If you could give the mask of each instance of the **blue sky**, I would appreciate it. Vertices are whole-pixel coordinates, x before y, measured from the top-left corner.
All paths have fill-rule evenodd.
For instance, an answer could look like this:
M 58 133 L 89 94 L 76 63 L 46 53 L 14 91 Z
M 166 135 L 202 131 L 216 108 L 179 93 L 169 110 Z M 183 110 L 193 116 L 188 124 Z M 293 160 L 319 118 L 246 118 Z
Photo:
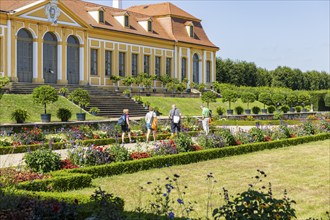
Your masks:
M 330 72 L 330 63 L 329 22 L 330 0 L 305 0 L 301 1 L 295 0 L 284 0 L 272 1 L 260 0 L 255 1 L 243 0 L 239 1 L 229 0 L 225 1 L 215 0 L 207 1 L 186 0 L 176 1 L 166 0 L 171 2 L 189 13 L 202 20 L 202 24 L 210 40 L 220 48 L 217 56 L 234 60 L 238 60 L 254 62 L 257 66 L 272 70 L 279 66 L 287 66 L 293 68 L 298 68 L 303 71 L 313 70 Z M 148 4 L 163 2 L 150 0 L 149 1 L 137 0 L 133 1 L 123 0 L 123 9 L 133 5 Z M 93 1 L 100 4 L 112 6 L 112 0 L 104 0 L 102 1 Z

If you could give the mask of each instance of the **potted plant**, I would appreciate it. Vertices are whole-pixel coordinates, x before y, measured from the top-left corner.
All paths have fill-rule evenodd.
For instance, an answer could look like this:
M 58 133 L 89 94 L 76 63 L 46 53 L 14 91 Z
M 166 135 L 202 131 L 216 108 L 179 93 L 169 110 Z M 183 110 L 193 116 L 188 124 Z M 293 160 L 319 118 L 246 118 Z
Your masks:
M 266 105 L 271 105 L 272 103 L 271 94 L 266 92 L 262 92 L 264 93 L 260 93 L 258 99 L 258 101 L 264 104 L 264 108 L 262 109 L 261 110 L 263 114 L 266 114 L 267 112 Z
M 51 114 L 47 114 L 46 108 L 47 110 L 47 104 L 52 103 L 58 100 L 58 96 L 57 92 L 55 88 L 49 85 L 44 85 L 42 86 L 36 87 L 33 91 L 33 99 L 34 103 L 36 103 L 40 104 L 44 106 L 44 114 L 41 114 L 41 118 L 42 122 L 50 122 L 51 118 Z
M 88 91 L 85 90 L 80 88 L 78 88 L 69 94 L 69 100 L 70 100 L 76 103 L 80 106 L 80 113 L 76 113 L 77 119 L 77 120 L 82 121 L 84 121 L 86 118 L 86 113 L 82 113 L 82 108 L 88 106 L 90 102 L 90 97 Z
M 291 93 L 287 95 L 286 100 L 287 103 L 290 107 L 290 112 L 293 112 L 291 113 L 295 112 L 295 108 L 293 107 L 297 104 L 298 100 L 298 99 L 296 95 L 297 94 Z
M 156 80 L 158 79 L 157 75 L 153 75 L 151 76 L 150 77 L 150 78 L 153 82 L 153 92 L 155 93 L 157 91 L 156 86 Z
M 134 95 L 133 99 L 137 104 L 141 104 L 142 102 L 141 96 L 137 96 L 139 95 L 135 96 Z
M 231 115 L 233 114 L 233 110 L 231 108 L 231 102 L 236 102 L 238 98 L 238 93 L 237 95 L 236 91 L 230 90 L 224 90 L 222 93 L 222 98 L 223 96 L 222 102 L 227 102 L 228 100 L 229 104 L 229 109 L 227 110 L 227 114 Z
M 16 109 L 15 111 L 11 113 L 11 119 L 15 120 L 17 124 L 18 123 L 24 123 L 25 121 L 29 116 L 28 112 L 26 110 L 22 109 Z
M 261 111 L 260 107 L 256 106 L 255 106 L 251 108 L 253 109 L 252 110 L 253 114 L 259 114 L 260 110 Z
M 147 90 L 149 92 L 150 87 L 151 89 L 152 82 L 151 78 L 147 77 L 143 79 L 142 84 Z
M 135 79 L 133 77 L 129 76 L 126 77 L 122 79 L 124 80 L 122 80 L 124 85 L 128 87 L 127 90 L 128 88 L 131 92 L 132 90 L 132 85 L 135 81 Z
M 125 95 L 125 97 L 130 97 L 131 91 L 130 89 L 126 89 L 123 91 L 123 95 Z
M 247 103 L 247 109 L 245 109 L 245 113 L 248 114 L 252 113 L 251 112 L 251 109 L 249 108 L 249 104 L 255 101 L 256 99 L 256 97 L 254 93 L 250 92 L 244 92 L 243 94 L 242 92 L 241 99 L 243 103 Z
M 63 87 L 59 89 L 58 92 L 59 94 L 65 97 L 67 93 L 68 95 L 69 91 L 67 87 Z
M 204 83 L 201 83 L 197 85 L 197 90 L 198 88 L 199 92 L 203 92 L 205 90 L 206 86 Z
M 220 116 L 221 116 L 225 113 L 225 109 L 223 107 L 219 106 L 216 108 L 217 115 L 218 114 Z
M 168 92 L 167 91 L 166 85 L 171 81 L 170 75 L 169 77 L 167 74 L 165 74 L 160 76 L 159 75 L 159 80 L 161 81 L 164 93 Z
M 72 114 L 70 110 L 65 108 L 59 108 L 57 111 L 57 116 L 62 122 L 66 122 L 71 118 Z
M 150 102 L 149 101 L 145 101 L 144 104 L 145 109 L 148 109 L 150 105 Z
M 115 88 L 115 92 L 118 92 L 119 91 L 119 87 L 118 83 L 121 79 L 121 77 L 116 75 L 111 75 L 110 77 L 111 81 L 112 79 L 113 85 Z
M 98 107 L 91 107 L 89 111 L 92 115 L 96 116 L 97 114 L 98 112 L 99 114 L 100 110 Z

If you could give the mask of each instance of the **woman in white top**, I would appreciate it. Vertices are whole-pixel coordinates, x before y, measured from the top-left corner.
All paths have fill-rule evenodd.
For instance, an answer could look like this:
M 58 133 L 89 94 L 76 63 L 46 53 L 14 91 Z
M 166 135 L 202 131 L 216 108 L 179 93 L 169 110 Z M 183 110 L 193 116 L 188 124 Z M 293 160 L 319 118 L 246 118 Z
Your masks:
M 157 117 L 155 112 L 154 112 L 152 107 L 149 107 L 149 112 L 146 114 L 145 119 L 147 131 L 146 140 L 147 143 L 149 140 L 149 138 L 151 130 L 153 131 L 153 137 L 155 142 L 156 140 L 156 129 L 152 129 L 152 121 Z

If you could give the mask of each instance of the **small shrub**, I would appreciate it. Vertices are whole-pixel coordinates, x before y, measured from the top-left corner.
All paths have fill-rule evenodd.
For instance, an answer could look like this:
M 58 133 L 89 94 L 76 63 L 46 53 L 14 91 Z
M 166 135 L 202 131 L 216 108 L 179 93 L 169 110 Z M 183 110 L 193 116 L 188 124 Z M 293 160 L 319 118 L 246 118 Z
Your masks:
M 112 146 L 109 148 L 107 148 L 107 152 L 110 154 L 114 161 L 119 162 L 121 162 L 126 161 L 131 159 L 130 155 L 127 149 L 123 147 L 122 147 L 118 144 L 113 146 Z
M 277 120 L 282 119 L 284 114 L 281 110 L 276 110 L 274 113 L 274 119 Z
M 225 109 L 222 107 L 220 106 L 219 105 L 216 109 L 217 114 L 219 115 L 223 115 L 225 113 Z
M 61 159 L 59 154 L 54 152 L 51 151 L 53 150 L 47 149 L 40 149 L 29 153 L 25 153 L 24 158 L 25 162 L 28 168 L 35 172 L 39 172 L 43 173 L 53 171 L 60 169 L 60 163 Z
M 274 114 L 275 108 L 276 110 L 275 106 L 272 105 L 267 107 L 268 113 L 272 114 L 273 112 Z
M 255 114 L 259 114 L 261 110 L 260 107 L 256 106 L 253 106 L 252 108 L 252 112 Z
M 16 109 L 15 111 L 11 113 L 11 119 L 14 120 L 18 123 L 24 123 L 25 121 L 29 116 L 28 112 L 26 110 L 22 109 Z
M 234 108 L 236 109 L 235 110 L 237 115 L 241 115 L 242 114 L 244 110 L 243 107 L 239 106 L 238 106 Z
M 161 140 L 155 144 L 155 148 L 154 151 L 155 155 L 162 155 L 173 154 L 177 154 L 178 152 L 175 142 L 172 140 L 167 141 L 163 140 Z
M 13 136 L 13 143 L 15 143 L 15 145 L 25 145 L 34 144 L 38 144 L 43 141 L 45 141 L 45 137 L 43 132 L 40 128 L 36 127 L 34 127 L 34 128 L 30 130 L 26 128 L 23 128 L 22 132 L 18 133 Z
M 185 133 L 181 133 L 180 135 L 176 137 L 174 141 L 177 147 L 178 152 L 188 152 L 193 150 L 192 148 L 193 142 L 191 136 Z
M 295 108 L 296 112 L 300 113 L 302 110 L 302 106 L 296 106 Z
M 264 135 L 261 129 L 259 128 L 254 127 L 252 128 L 251 128 L 249 132 L 251 135 L 255 143 L 256 142 L 263 142 L 264 140 Z
M 92 115 L 95 115 L 100 112 L 100 109 L 97 107 L 91 107 L 89 111 Z
M 57 111 L 57 116 L 62 122 L 66 122 L 71 118 L 72 114 L 70 110 L 65 108 L 59 108 Z
M 290 109 L 291 108 L 287 105 L 283 105 L 281 108 L 281 110 L 285 113 L 287 113 Z

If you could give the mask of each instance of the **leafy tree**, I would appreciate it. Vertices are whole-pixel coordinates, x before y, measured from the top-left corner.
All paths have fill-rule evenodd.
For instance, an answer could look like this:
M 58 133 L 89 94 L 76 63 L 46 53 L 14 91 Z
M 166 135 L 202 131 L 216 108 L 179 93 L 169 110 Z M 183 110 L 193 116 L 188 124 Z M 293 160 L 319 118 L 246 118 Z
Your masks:
M 272 103 L 278 107 L 279 106 L 285 104 L 285 97 L 286 99 L 285 95 L 284 95 L 280 93 L 275 93 L 277 94 L 272 95 Z
M 202 101 L 202 102 L 206 102 L 207 104 L 208 109 L 209 107 L 209 103 L 212 102 L 216 102 L 216 95 L 215 93 L 211 91 L 206 91 L 208 92 L 203 92 L 201 97 Z
M 330 107 L 330 93 L 327 93 L 324 98 L 325 105 L 326 107 Z
M 76 103 L 80 106 L 80 113 L 82 113 L 82 108 L 88 106 L 90 102 L 90 97 L 88 91 L 85 90 L 80 88 L 78 88 L 74 90 L 74 91 L 70 93 L 68 99 Z
M 128 76 L 124 78 L 123 79 L 122 81 L 125 86 L 130 87 L 135 81 L 135 80 L 132 76 Z
M 289 106 L 292 107 L 296 105 L 298 101 L 297 95 L 295 93 L 291 93 L 287 95 L 286 101 Z
M 244 92 L 243 94 L 242 92 L 241 99 L 243 103 L 247 103 L 247 108 L 250 109 L 249 106 L 249 104 L 255 101 L 256 99 L 256 95 L 255 97 L 254 93 L 250 92 Z
M 10 81 L 8 77 L 4 77 L 0 76 L 0 100 L 2 97 L 3 93 L 2 88 L 10 82 L 8 81 Z
M 310 97 L 309 93 L 305 92 L 302 92 L 298 94 L 298 103 L 302 105 L 302 106 L 309 105 L 311 101 L 311 95 Z
M 268 91 L 268 93 L 264 92 L 266 93 L 260 93 L 258 99 L 258 101 L 264 104 L 264 110 L 266 105 L 271 105 L 272 103 L 271 95 Z
M 238 93 L 236 91 L 230 90 L 224 90 L 222 93 L 223 100 L 222 98 L 223 103 L 224 102 L 227 102 L 228 100 L 229 104 L 229 110 L 231 110 L 231 102 L 236 102 L 238 98 Z
M 46 110 L 47 104 L 55 102 L 58 100 L 58 94 L 55 88 L 49 85 L 42 85 L 44 86 L 39 86 L 34 89 L 32 94 L 33 96 L 34 103 L 36 103 L 40 104 L 44 106 L 44 114 L 47 114 Z

